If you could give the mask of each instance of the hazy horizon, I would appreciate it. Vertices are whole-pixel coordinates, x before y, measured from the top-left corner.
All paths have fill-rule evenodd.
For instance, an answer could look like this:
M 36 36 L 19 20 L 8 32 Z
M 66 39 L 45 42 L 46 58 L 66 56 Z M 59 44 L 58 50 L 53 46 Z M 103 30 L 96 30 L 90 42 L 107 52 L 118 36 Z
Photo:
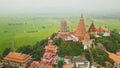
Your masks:
M 27 14 L 34 13 L 32 14 L 37 13 L 73 13 L 88 12 L 105 12 L 105 13 L 109 12 L 107 13 L 112 12 L 120 12 L 120 0 L 0 0 L 0 14 Z

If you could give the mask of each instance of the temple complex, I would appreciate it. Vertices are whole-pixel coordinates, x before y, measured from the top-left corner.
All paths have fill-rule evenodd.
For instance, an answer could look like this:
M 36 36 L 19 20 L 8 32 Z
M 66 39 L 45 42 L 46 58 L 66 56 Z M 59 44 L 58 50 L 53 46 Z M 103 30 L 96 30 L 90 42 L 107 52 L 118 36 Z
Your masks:
M 44 47 L 45 51 L 43 55 L 43 56 L 40 61 L 33 61 L 30 66 L 29 68 L 53 68 L 57 66 L 58 62 L 57 60 L 59 59 L 58 54 L 58 47 L 54 45 L 52 45 L 52 40 L 50 39 L 48 39 L 48 43 L 45 47 L 45 49 Z M 54 66 L 53 67 L 53 65 L 54 65 Z
M 31 60 L 31 56 L 26 54 L 18 53 L 14 52 L 10 52 L 4 59 L 4 64 L 6 65 L 10 65 L 14 67 L 23 68 L 29 67 L 28 66 Z
M 84 21 L 83 14 L 81 14 L 81 17 L 77 27 L 75 30 L 68 32 L 66 32 L 66 21 L 64 20 L 60 23 L 62 23 L 61 26 L 61 31 L 56 34 L 58 35 L 54 37 L 56 38 L 60 38 L 64 41 L 68 41 L 66 42 L 71 41 L 79 41 L 79 40 L 83 43 L 84 47 L 84 49 L 89 48 L 87 47 L 91 47 L 89 46 L 93 43 L 92 42 L 88 33 L 86 30 Z M 94 32 L 94 34 L 96 30 L 94 24 L 92 23 L 89 29 L 89 32 Z M 92 22 L 93 22 L 93 21 L 92 20 Z
M 62 38 L 63 41 L 76 41 L 83 40 L 86 33 L 86 31 L 84 21 L 83 15 L 81 13 L 81 17 L 77 27 L 74 31 L 66 32 L 66 27 L 65 29 L 66 25 L 66 21 L 64 19 L 62 22 L 61 27 L 61 31 L 59 32 L 58 33 L 56 37 L 57 38 Z

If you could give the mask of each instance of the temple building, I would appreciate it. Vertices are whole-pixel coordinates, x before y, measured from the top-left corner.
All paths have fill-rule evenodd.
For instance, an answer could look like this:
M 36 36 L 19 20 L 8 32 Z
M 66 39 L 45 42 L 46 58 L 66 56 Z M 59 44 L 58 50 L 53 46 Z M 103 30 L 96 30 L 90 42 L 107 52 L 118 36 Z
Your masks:
M 74 68 L 74 63 L 72 63 L 72 58 L 71 60 L 70 56 L 65 56 L 64 59 L 64 63 L 63 68 Z
M 104 35 L 102 36 L 110 36 L 110 31 L 106 28 L 102 26 L 100 26 L 99 28 L 98 26 L 97 33 L 100 33 Z
M 84 57 L 86 56 L 80 55 L 82 56 L 78 56 L 73 59 L 73 61 L 75 65 L 76 68 L 90 68 L 90 62 Z
M 76 41 L 83 40 L 86 33 L 86 31 L 84 21 L 83 15 L 81 13 L 81 17 L 77 27 L 75 30 L 68 32 L 66 32 L 66 27 L 67 27 L 66 22 L 67 21 L 63 20 L 61 26 L 61 31 L 56 34 L 58 35 L 54 38 L 60 38 L 64 41 Z
M 0 68 L 4 68 L 3 67 L 4 62 L 0 61 Z
M 26 54 L 18 53 L 14 52 L 10 52 L 4 59 L 4 64 L 6 65 L 10 65 L 14 67 L 23 68 L 27 68 L 29 64 L 31 61 L 31 56 Z
M 84 50 L 88 49 L 89 47 L 90 49 L 93 42 L 90 38 L 89 34 L 85 34 L 83 41 L 82 39 L 82 43 L 84 46 Z
M 57 33 L 57 37 L 56 35 L 54 39 L 56 38 L 60 38 L 64 41 L 79 41 L 79 38 L 78 38 L 71 33 L 72 32 L 67 32 L 67 25 L 66 20 L 62 20 L 61 25 L 61 31 Z
M 61 22 L 61 32 L 67 32 L 67 23 L 65 19 L 64 18 Z
M 92 21 L 92 22 L 88 30 L 89 35 L 90 34 L 93 34 L 97 37 L 101 37 L 97 34 L 102 34 L 102 36 L 110 36 L 110 31 L 106 28 L 102 26 L 99 26 L 97 29 L 95 26 L 93 20 Z
M 83 40 L 86 33 L 86 31 L 84 21 L 83 15 L 81 13 L 81 17 L 80 20 L 78 24 L 78 26 L 76 30 L 72 31 L 72 34 L 77 37 L 81 40 Z
M 108 30 L 104 27 L 103 26 L 99 26 L 97 29 L 98 34 L 99 33 L 102 33 Z
M 64 66 L 63 64 L 63 68 L 75 68 L 73 66 L 69 64 L 65 64 Z
M 83 44 L 84 45 L 84 49 L 88 49 L 86 48 L 91 47 L 92 42 L 88 33 L 86 30 L 84 21 L 83 14 L 81 14 L 81 17 L 78 24 L 77 28 L 75 30 L 68 32 L 66 32 L 66 21 L 64 20 L 60 23 L 62 23 L 61 26 L 61 31 L 56 34 L 58 35 L 54 37 L 56 38 L 60 38 L 64 41 L 68 41 L 66 42 L 70 41 L 74 41 L 72 42 L 77 41 L 81 41 Z M 89 32 L 94 32 L 94 34 L 96 30 L 94 24 L 92 23 L 89 29 Z
M 88 33 L 91 34 L 95 34 L 96 32 L 96 30 L 95 26 L 93 22 L 93 19 L 92 22 L 88 30 Z
M 48 39 L 48 43 L 45 47 L 45 49 L 44 47 L 45 51 L 43 55 L 43 56 L 40 61 L 33 61 L 30 66 L 29 68 L 54 68 L 55 65 L 57 68 L 58 62 L 58 58 L 59 60 L 58 53 L 58 47 L 54 45 L 52 45 L 52 40 L 50 39 Z M 53 67 L 53 65 L 54 65 L 54 66 Z
M 106 51 L 109 57 L 110 58 L 114 61 L 114 65 L 113 68 L 120 68 L 120 52 L 116 52 L 118 53 L 116 54 Z

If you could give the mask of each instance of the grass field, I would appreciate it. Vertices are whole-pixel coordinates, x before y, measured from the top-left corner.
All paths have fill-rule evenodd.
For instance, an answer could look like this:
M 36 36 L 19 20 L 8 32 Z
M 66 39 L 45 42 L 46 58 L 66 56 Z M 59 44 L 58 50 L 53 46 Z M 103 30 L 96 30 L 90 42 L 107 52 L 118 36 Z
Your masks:
M 47 17 L 31 17 L 33 18 L 27 17 L 0 17 L 0 52 L 1 54 L 4 49 L 9 47 L 13 49 L 16 49 L 21 46 L 28 45 L 34 45 L 36 42 L 49 37 L 52 33 L 58 32 L 60 29 L 60 23 L 62 19 L 60 18 L 55 18 L 51 17 L 53 18 Z M 98 26 L 104 26 L 110 29 L 111 30 L 116 29 L 120 30 L 120 20 L 112 19 L 105 19 L 99 20 L 101 19 L 95 19 L 94 22 L 95 25 Z M 72 30 L 76 28 L 79 20 L 79 18 L 65 18 L 67 19 L 68 27 L 69 30 Z M 91 23 L 89 19 L 85 20 L 85 22 L 87 29 L 90 24 Z

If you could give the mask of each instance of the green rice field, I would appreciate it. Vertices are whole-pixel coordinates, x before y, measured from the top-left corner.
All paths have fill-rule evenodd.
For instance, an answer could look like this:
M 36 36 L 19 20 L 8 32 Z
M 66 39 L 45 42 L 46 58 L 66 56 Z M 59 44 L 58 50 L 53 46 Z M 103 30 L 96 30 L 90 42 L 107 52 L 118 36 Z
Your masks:
M 9 48 L 16 49 L 20 47 L 21 46 L 30 45 L 34 45 L 36 42 L 49 37 L 50 35 L 59 31 L 60 31 L 60 23 L 62 19 L 63 18 L 51 17 L 0 17 L 0 53 L 2 53 L 2 52 L 5 48 Z M 111 30 L 116 29 L 120 30 L 120 20 L 114 19 L 94 19 L 94 23 L 96 27 L 100 26 L 104 26 Z M 70 31 L 76 28 L 79 21 L 79 18 L 66 18 L 68 17 L 64 18 L 67 20 L 68 30 L 70 30 Z M 88 28 L 91 22 L 90 21 L 92 20 L 88 19 L 85 19 L 86 28 Z

